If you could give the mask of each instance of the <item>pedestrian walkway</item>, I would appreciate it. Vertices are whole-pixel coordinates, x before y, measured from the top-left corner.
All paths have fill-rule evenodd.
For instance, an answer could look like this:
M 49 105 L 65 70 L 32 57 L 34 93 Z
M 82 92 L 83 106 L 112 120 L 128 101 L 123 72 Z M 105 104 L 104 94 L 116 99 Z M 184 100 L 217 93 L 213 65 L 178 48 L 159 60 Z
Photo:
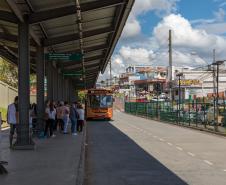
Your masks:
M 0 148 L 0 156 L 1 160 L 7 161 L 10 163 L 6 167 L 9 173 L 6 175 L 0 175 L 0 184 L 3 185 L 75 185 L 76 183 L 80 159 L 83 140 L 83 133 L 76 135 L 78 136 L 73 136 L 69 134 L 65 134 L 65 135 L 58 133 L 55 138 L 45 139 L 34 139 L 36 146 L 36 150 L 24 151 L 10 150 L 9 147 L 8 134 L 9 130 L 7 130 L 2 132 L 2 138 Z

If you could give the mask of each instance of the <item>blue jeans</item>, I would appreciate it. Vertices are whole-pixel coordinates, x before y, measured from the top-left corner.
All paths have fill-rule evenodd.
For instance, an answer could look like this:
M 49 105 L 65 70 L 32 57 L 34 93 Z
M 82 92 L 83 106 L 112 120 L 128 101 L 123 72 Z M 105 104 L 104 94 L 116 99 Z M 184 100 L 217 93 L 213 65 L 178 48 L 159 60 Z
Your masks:
M 71 133 L 76 133 L 76 130 L 75 129 L 77 125 L 77 120 L 73 119 L 71 119 Z
M 69 120 L 69 117 L 68 116 L 64 116 L 63 120 L 64 122 L 64 133 L 67 133 L 67 129 Z

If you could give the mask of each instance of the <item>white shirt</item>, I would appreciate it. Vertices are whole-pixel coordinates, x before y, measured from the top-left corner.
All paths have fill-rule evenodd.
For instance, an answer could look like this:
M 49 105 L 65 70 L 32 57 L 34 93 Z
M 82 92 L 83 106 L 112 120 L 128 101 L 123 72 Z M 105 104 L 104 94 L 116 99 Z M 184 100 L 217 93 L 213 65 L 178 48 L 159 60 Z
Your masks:
M 7 120 L 9 124 L 16 124 L 17 123 L 16 116 L 16 108 L 14 103 L 13 103 L 8 106 L 8 110 L 7 115 L 8 115 Z
M 0 132 L 1 130 L 2 120 L 1 113 L 0 111 Z
M 50 108 L 46 108 L 46 112 L 48 115 L 49 119 L 51 119 L 55 120 L 56 115 L 56 111 L 55 107 L 53 111 L 50 111 Z
M 84 120 L 84 109 L 77 109 L 77 111 L 79 115 L 79 119 L 77 120 Z

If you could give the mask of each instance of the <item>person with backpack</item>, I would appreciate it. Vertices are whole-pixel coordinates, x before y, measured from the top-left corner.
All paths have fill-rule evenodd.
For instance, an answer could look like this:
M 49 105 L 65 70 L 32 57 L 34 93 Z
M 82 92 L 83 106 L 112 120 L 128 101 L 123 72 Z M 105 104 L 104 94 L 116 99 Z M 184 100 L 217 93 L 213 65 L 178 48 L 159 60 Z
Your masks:
M 71 127 L 71 131 L 72 135 L 77 135 L 75 128 L 77 127 L 77 121 L 79 118 L 79 116 L 77 110 L 77 102 L 74 102 L 71 107 L 70 109 L 70 113 Z

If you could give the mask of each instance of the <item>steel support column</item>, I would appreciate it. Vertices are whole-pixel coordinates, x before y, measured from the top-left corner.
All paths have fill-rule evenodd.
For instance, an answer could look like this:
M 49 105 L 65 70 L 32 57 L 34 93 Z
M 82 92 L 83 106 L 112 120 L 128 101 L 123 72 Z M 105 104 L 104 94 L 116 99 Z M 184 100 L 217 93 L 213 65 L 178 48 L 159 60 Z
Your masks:
M 74 84 L 72 84 L 72 91 L 73 95 L 72 93 L 72 98 L 73 102 L 76 101 L 76 93 Z
M 71 102 L 74 102 L 76 100 L 75 97 L 75 88 L 73 83 L 71 80 L 71 83 L 70 88 L 71 86 L 70 91 L 70 98 Z
M 55 76 L 54 80 L 55 84 L 55 92 L 56 96 L 55 99 L 56 97 L 55 101 L 59 101 L 59 97 L 58 88 L 58 70 L 56 67 L 55 72 Z
M 58 74 L 58 98 L 61 102 L 63 100 L 62 91 L 62 78 L 61 74 Z
M 64 97 L 66 102 L 67 100 L 68 102 L 68 79 L 65 79 L 64 82 L 64 88 L 65 86 L 64 91 L 65 97 Z
M 47 99 L 49 100 L 53 100 L 53 86 L 52 71 L 52 63 L 50 62 L 48 62 L 47 69 Z
M 44 129 L 44 114 L 45 110 L 44 97 L 44 89 L 45 73 L 45 69 L 44 52 L 44 48 L 42 47 L 38 47 L 37 50 L 37 63 L 36 61 L 37 71 L 36 73 L 37 77 L 37 125 L 38 133 Z
M 62 100 L 65 101 L 65 81 L 63 75 L 61 75 L 61 88 L 62 96 Z
M 29 46 L 29 25 L 27 19 L 27 17 L 25 17 L 24 22 L 19 22 L 18 27 L 18 45 L 19 49 L 18 52 L 19 56 L 18 65 L 18 76 L 19 84 L 18 88 L 19 102 L 19 122 L 17 132 L 17 140 L 14 146 L 15 149 L 34 149 L 34 144 L 31 139 L 31 136 L 29 130 L 29 120 L 30 92 L 30 64 L 29 53 L 30 55 Z
M 52 100 L 55 101 L 56 101 L 56 85 L 55 72 L 55 67 L 54 66 L 50 66 L 52 67 L 52 80 L 53 92 L 53 96 Z
M 69 102 L 72 102 L 72 82 L 73 81 L 69 80 L 69 89 L 68 87 L 69 94 L 68 92 L 69 96 Z

